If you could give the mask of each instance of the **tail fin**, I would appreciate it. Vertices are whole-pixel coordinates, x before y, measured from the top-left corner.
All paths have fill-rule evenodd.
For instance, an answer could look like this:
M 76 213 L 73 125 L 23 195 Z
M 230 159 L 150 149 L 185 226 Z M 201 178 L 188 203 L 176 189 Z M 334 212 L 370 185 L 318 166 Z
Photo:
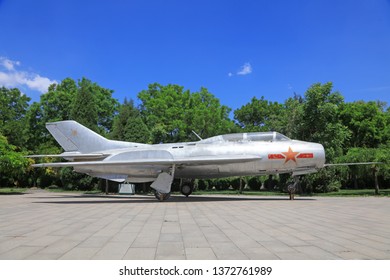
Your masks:
M 89 153 L 102 151 L 112 149 L 124 148 L 137 146 L 142 144 L 129 142 L 125 142 L 109 140 L 91 130 L 75 121 L 68 120 L 70 121 L 64 121 L 49 123 L 46 124 L 46 127 L 52 135 L 65 151 L 66 152 L 72 152 Z

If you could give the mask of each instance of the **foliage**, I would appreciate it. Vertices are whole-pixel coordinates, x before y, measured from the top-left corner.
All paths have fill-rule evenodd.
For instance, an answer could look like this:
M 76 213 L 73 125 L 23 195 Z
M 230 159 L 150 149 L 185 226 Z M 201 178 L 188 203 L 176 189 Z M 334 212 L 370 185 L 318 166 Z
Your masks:
M 0 134 L 0 186 L 8 186 L 8 184 L 15 184 L 17 187 L 19 184 L 18 182 L 28 170 L 29 160 L 22 155 L 21 153 L 16 151 L 16 147 L 8 143 L 7 138 Z
M 20 90 L 16 88 L 12 89 L 8 89 L 4 87 L 0 87 L 0 133 L 8 139 L 9 143 L 18 147 L 21 147 L 26 144 L 27 140 L 26 134 L 24 129 L 26 125 L 25 121 L 25 117 L 29 104 L 30 98 L 20 92 Z
M 76 94 L 74 101 L 71 106 L 70 119 L 74 120 L 87 127 L 97 132 L 98 124 L 97 100 L 94 95 L 92 82 L 84 78 L 79 82 L 79 89 Z
M 344 186 L 351 188 L 365 188 L 374 186 L 374 178 L 373 174 L 374 168 L 378 173 L 382 187 L 386 188 L 387 186 L 383 184 L 386 179 L 390 178 L 390 169 L 389 162 L 390 164 L 389 146 L 383 146 L 379 148 L 366 148 L 364 147 L 350 148 L 346 154 L 338 158 L 337 161 L 341 163 L 348 162 L 348 163 L 371 162 L 377 162 L 377 164 L 361 165 L 351 165 L 347 167 L 339 167 L 339 172 L 338 177 L 344 179 Z
M 171 85 L 163 86 L 156 83 L 149 85 L 147 90 L 142 91 L 138 94 L 138 98 L 142 101 L 140 108 L 141 114 L 145 123 L 151 130 L 152 143 L 181 142 L 191 140 L 196 140 L 192 132 L 192 129 L 205 138 L 218 134 L 230 132 L 234 130 L 234 125 L 228 116 L 230 110 L 227 106 L 222 106 L 217 98 L 212 95 L 207 89 L 203 88 L 198 92 L 192 93 L 180 86 L 176 85 Z
M 300 120 L 300 131 L 297 133 L 302 137 L 298 139 L 313 142 L 322 143 L 326 151 L 326 157 L 327 161 L 331 161 L 336 157 L 342 155 L 346 142 L 350 136 L 350 131 L 339 120 L 339 116 L 338 112 L 339 108 L 343 103 L 343 98 L 339 92 L 332 92 L 333 85 L 330 83 L 323 84 L 317 83 L 314 84 L 306 91 L 303 104 L 302 112 L 302 116 Z
M 353 147 L 359 147 L 376 148 L 382 143 L 385 138 L 386 117 L 379 103 L 372 101 L 368 102 L 358 101 L 357 102 L 343 103 L 340 109 L 340 118 L 344 126 L 348 127 L 351 132 L 351 136 L 348 142 L 348 146 Z
M 283 105 L 278 103 L 265 100 L 263 96 L 259 99 L 253 96 L 251 102 L 234 111 L 234 117 L 237 121 L 239 126 L 246 131 L 280 131 L 281 124 L 283 116 Z
M 92 190 L 97 183 L 97 179 L 91 177 L 87 175 L 74 172 L 72 168 L 66 167 L 68 168 L 62 168 L 60 171 L 60 177 L 61 183 L 63 188 L 67 190 L 75 190 L 88 191 Z
M 134 105 L 133 100 L 128 101 L 125 99 L 123 104 L 119 108 L 119 113 L 115 118 L 113 122 L 113 127 L 111 135 L 112 138 L 118 140 L 133 142 L 148 143 L 150 140 L 150 132 L 148 127 L 144 122 L 141 117 L 140 112 Z

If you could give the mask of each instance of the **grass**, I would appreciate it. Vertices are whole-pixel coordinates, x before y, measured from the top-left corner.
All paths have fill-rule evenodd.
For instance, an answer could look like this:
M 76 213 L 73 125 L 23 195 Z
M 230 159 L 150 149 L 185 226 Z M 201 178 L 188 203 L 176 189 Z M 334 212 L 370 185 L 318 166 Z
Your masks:
M 340 196 L 376 196 L 375 194 L 375 190 L 373 189 L 342 189 L 337 192 L 322 193 L 314 194 L 312 195 L 315 196 L 331 196 L 335 197 Z M 390 197 L 390 189 L 380 189 L 379 191 L 379 195 L 377 196 L 385 196 Z
M 65 192 L 72 193 L 89 194 L 100 194 L 102 193 L 101 190 L 81 191 L 83 190 L 71 190 L 59 188 L 48 188 L 44 190 L 46 190 L 50 192 L 56 192 L 61 193 Z
M 0 195 L 13 195 L 24 194 L 22 193 L 26 192 L 27 188 L 0 188 Z
M 304 194 L 300 196 L 315 196 L 336 197 L 342 197 L 365 196 L 375 196 L 375 189 L 342 189 L 337 192 L 322 193 Z M 250 195 L 273 196 L 283 196 L 288 195 L 287 193 L 275 191 L 276 192 L 264 191 L 243 191 L 242 195 Z M 232 190 L 226 190 L 222 191 L 196 191 L 192 194 L 199 195 L 211 195 L 215 194 L 220 195 L 239 195 L 238 191 Z M 383 196 L 390 197 L 390 189 L 380 189 L 379 196 Z

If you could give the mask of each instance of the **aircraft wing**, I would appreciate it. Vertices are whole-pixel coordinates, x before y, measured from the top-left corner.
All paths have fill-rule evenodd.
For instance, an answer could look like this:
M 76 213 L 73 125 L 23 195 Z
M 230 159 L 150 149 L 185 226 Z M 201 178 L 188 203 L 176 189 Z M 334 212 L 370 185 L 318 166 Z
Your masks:
M 130 166 L 139 165 L 159 166 L 164 165 L 200 165 L 219 164 L 240 163 L 254 161 L 262 159 L 257 155 L 236 155 L 234 156 L 209 156 L 181 158 L 177 159 L 169 158 L 147 158 L 143 159 L 115 160 L 91 161 L 64 162 L 52 163 L 47 163 L 33 164 L 32 167 L 77 167 L 100 166 L 105 166 L 126 165 Z

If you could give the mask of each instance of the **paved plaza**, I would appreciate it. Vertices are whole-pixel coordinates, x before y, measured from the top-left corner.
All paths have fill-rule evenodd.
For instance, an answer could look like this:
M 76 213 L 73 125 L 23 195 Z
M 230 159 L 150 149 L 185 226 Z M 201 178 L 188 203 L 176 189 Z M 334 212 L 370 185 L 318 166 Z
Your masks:
M 192 196 L 188 198 L 176 196 L 165 202 L 159 202 L 152 196 L 98 196 L 63 193 L 54 193 L 38 190 L 19 195 L 0 195 L 0 259 L 116 259 L 200 259 L 270 259 L 297 260 L 318 259 L 322 260 L 343 259 L 390 259 L 390 198 L 372 197 L 332 198 L 318 197 L 313 198 L 299 197 L 293 202 L 284 197 L 236 196 Z

